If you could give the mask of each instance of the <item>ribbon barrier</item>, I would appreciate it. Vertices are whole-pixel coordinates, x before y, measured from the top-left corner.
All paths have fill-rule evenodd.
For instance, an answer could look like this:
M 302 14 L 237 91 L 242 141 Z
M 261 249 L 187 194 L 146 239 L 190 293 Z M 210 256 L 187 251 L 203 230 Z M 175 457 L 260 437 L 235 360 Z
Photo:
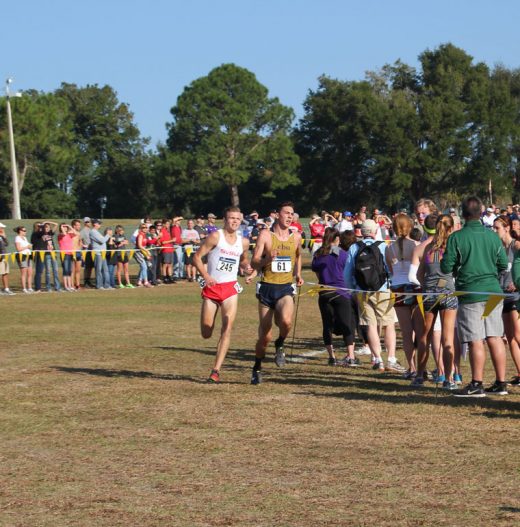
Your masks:
M 381 300 L 381 294 L 389 295 L 390 299 L 388 311 L 392 308 L 397 299 L 415 296 L 417 301 L 417 305 L 423 317 L 425 317 L 425 312 L 430 312 L 444 299 L 450 297 L 459 297 L 469 295 L 487 296 L 486 304 L 483 312 L 482 319 L 487 318 L 492 311 L 496 308 L 501 301 L 514 295 L 506 293 L 467 291 L 454 291 L 450 293 L 436 293 L 408 292 L 398 293 L 390 291 L 370 291 L 319 284 L 312 282 L 305 283 L 311 287 L 301 295 L 315 296 L 324 291 L 344 291 L 354 296 L 357 301 L 362 314 L 365 309 L 365 303 L 369 297 L 375 296 L 376 301 L 376 305 L 388 302 L 388 297 Z M 425 311 L 424 304 L 424 297 L 429 298 L 438 298 L 431 308 Z
M 411 292 L 371 291 L 319 284 L 314 282 L 305 282 L 309 289 L 301 293 L 302 297 L 306 295 L 313 297 L 324 291 L 334 292 L 345 291 L 356 298 L 362 315 L 365 310 L 365 304 L 370 297 L 375 296 L 377 305 L 384 303 L 389 303 L 387 312 L 392 308 L 396 300 L 400 298 L 409 298 L 415 296 L 419 310 L 424 318 L 426 312 L 431 312 L 443 300 L 449 297 L 459 297 L 467 295 L 487 296 L 485 308 L 482 316 L 483 320 L 494 310 L 501 301 L 514 295 L 506 293 L 471 291 L 459 291 L 436 293 Z M 54 261 L 58 253 L 62 262 L 68 253 L 76 261 L 78 251 L 84 261 L 87 254 L 99 255 L 103 260 L 120 252 L 123 257 L 128 253 L 129 259 L 133 258 L 137 251 L 147 258 L 150 258 L 153 251 L 162 251 L 161 247 L 147 249 L 115 249 L 98 251 L 92 250 L 71 251 L 49 250 L 40 250 L 27 254 L 16 252 L 7 253 L 0 255 L 0 261 L 11 259 L 14 264 L 17 259 L 23 260 L 40 258 L 43 263 L 46 254 L 49 254 Z M 425 311 L 424 298 L 437 298 L 431 308 Z M 195 249 L 188 247 L 185 254 L 189 257 Z M 381 299 L 383 293 L 385 298 Z M 387 301 L 390 296 L 390 302 Z

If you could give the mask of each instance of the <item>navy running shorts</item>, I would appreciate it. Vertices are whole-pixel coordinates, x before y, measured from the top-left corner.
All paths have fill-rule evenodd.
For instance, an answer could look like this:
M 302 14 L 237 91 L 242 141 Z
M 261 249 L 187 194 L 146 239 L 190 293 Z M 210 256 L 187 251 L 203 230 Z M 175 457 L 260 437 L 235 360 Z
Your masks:
M 296 288 L 294 284 L 275 284 L 260 282 L 257 285 L 257 289 L 256 296 L 260 303 L 274 310 L 278 301 L 279 300 L 286 296 L 294 297 L 296 293 Z

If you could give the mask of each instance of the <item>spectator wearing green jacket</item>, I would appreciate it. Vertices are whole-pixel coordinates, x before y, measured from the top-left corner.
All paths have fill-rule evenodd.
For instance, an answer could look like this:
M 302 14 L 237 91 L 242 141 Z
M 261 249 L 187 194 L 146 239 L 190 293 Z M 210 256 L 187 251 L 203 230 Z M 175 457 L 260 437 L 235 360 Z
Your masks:
M 478 197 L 467 197 L 462 204 L 462 214 L 466 224 L 462 229 L 450 235 L 441 264 L 442 273 L 454 273 L 456 291 L 469 291 L 483 294 L 466 294 L 459 297 L 458 324 L 458 332 L 461 343 L 467 342 L 469 346 L 470 361 L 472 380 L 466 387 L 453 393 L 457 397 L 483 397 L 487 394 L 506 395 L 507 391 L 505 379 L 506 369 L 506 354 L 502 338 L 504 331 L 502 316 L 502 300 L 484 320 L 482 318 L 489 297 L 489 293 L 503 294 L 499 281 L 499 273 L 508 268 L 508 259 L 499 237 L 492 231 L 484 227 L 479 219 L 482 203 Z M 488 345 L 496 375 L 495 383 L 486 389 L 483 388 L 483 378 L 486 355 L 484 345 L 484 338 Z

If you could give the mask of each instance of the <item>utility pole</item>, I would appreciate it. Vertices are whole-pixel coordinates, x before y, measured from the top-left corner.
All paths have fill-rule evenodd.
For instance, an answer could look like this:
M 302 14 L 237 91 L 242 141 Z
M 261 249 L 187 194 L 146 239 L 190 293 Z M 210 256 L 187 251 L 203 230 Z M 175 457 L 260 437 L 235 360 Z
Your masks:
M 18 179 L 16 157 L 15 151 L 13 127 L 10 100 L 11 94 L 8 86 L 12 83 L 12 79 L 8 78 L 5 85 L 7 113 L 10 156 L 11 165 L 12 187 L 13 196 L 12 199 L 12 218 L 17 220 L 21 219 Z M 14 94 L 15 97 L 19 97 L 22 95 L 18 92 Z

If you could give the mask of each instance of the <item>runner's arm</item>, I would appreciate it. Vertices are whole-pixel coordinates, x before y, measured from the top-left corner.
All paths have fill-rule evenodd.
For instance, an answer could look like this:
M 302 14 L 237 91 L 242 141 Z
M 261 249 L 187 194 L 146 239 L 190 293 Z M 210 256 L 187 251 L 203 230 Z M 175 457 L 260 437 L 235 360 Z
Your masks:
M 248 238 L 243 238 L 242 241 L 243 248 L 243 252 L 240 259 L 240 266 L 246 275 L 246 280 L 245 280 L 247 284 L 251 283 L 252 279 L 257 275 L 257 271 L 251 267 L 248 256 L 249 246 L 250 244 Z
M 265 265 L 272 261 L 271 246 L 271 236 L 269 230 L 262 230 L 259 235 L 257 241 L 256 245 L 251 262 L 251 266 L 259 273 Z
M 217 246 L 219 238 L 219 234 L 216 230 L 215 232 L 213 232 L 206 238 L 193 257 L 193 264 L 199 273 L 205 281 L 207 285 L 212 286 L 216 283 L 214 279 L 207 273 L 206 266 L 203 264 L 202 259 L 205 256 L 213 249 Z
M 299 233 L 295 233 L 296 252 L 295 265 L 295 274 L 297 286 L 299 287 L 303 285 L 304 281 L 302 277 L 302 265 L 301 242 L 301 236 Z

